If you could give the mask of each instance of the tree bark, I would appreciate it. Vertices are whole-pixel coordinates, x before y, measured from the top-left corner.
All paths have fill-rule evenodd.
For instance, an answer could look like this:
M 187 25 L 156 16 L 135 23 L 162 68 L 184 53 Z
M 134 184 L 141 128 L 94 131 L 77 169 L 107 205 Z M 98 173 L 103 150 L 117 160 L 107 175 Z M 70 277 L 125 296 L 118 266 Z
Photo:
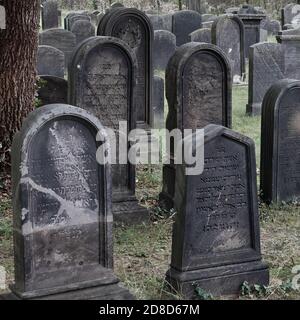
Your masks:
M 0 31 L 0 178 L 6 173 L 10 166 L 10 150 L 13 137 L 16 131 L 20 129 L 23 120 L 34 108 L 34 102 L 36 87 L 36 64 L 38 41 L 40 0 L 0 0 L 0 5 L 4 7 L 6 12 L 6 29 Z

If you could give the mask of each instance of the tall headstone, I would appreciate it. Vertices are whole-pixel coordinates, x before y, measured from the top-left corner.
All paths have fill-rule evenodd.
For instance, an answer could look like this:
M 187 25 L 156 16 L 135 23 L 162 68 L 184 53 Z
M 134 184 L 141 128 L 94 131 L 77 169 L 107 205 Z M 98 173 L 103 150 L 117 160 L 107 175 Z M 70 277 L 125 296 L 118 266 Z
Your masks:
M 153 44 L 154 34 L 152 25 L 146 14 L 139 10 L 132 8 L 120 8 L 116 9 L 113 9 L 103 17 L 98 27 L 97 34 L 103 36 L 111 36 L 123 40 L 134 52 L 137 58 L 138 66 L 136 78 L 137 84 L 137 122 L 139 128 L 149 129 L 151 125 L 152 87 L 153 72 L 152 59 Z
M 247 281 L 250 285 L 269 285 L 269 274 L 268 267 L 262 261 L 260 245 L 260 236 L 256 178 L 255 143 L 250 139 L 225 127 L 214 125 L 208 125 L 204 130 L 204 172 L 199 175 L 187 175 L 185 164 L 177 165 L 176 170 L 175 205 L 177 213 L 173 230 L 173 236 L 171 266 L 167 274 L 167 281 L 175 292 L 179 292 L 185 298 L 190 299 L 197 298 L 197 288 L 216 296 L 231 294 L 239 294 L 243 283 Z M 183 143 L 188 145 L 195 153 L 200 155 L 203 141 L 198 141 L 198 146 L 192 141 L 198 138 L 192 135 L 184 139 Z
M 165 128 L 164 106 L 165 98 L 165 89 L 164 80 L 158 76 L 154 76 L 153 83 L 153 88 L 152 111 L 153 115 L 152 116 L 153 121 L 152 126 L 152 128 L 156 129 L 160 129 Z
M 190 10 L 184 10 L 176 12 L 173 15 L 172 27 L 172 31 L 175 35 L 177 40 L 177 46 L 180 46 L 184 44 L 189 42 L 189 34 L 198 29 L 201 28 L 202 24 L 201 15 L 197 12 Z
M 64 53 L 65 57 L 65 66 L 68 67 L 69 62 L 74 49 L 75 49 L 76 45 L 76 39 L 75 35 L 71 32 L 63 29 L 51 29 L 41 32 L 39 35 L 39 43 L 40 45 L 44 45 L 51 46 L 58 49 Z
M 37 69 L 38 75 L 49 75 L 59 77 L 64 77 L 65 69 L 65 57 L 63 52 L 53 47 L 44 45 L 42 45 L 38 47 Z
M 94 37 L 88 39 L 79 46 L 73 57 L 69 70 L 69 102 L 79 107 L 91 112 L 99 118 L 102 124 L 117 133 L 119 129 L 119 121 L 126 121 L 128 133 L 136 128 L 137 105 L 136 104 L 136 83 L 137 61 L 134 53 L 124 42 L 117 38 L 107 37 Z M 113 211 L 115 218 L 118 222 L 138 223 L 144 221 L 148 218 L 148 214 L 147 210 L 139 205 L 135 195 L 135 165 L 125 161 L 125 164 L 119 164 L 119 155 L 117 151 L 117 164 L 112 164 L 113 202 Z M 124 143 L 128 145 L 127 141 L 119 143 Z
M 246 109 L 246 114 L 253 116 L 260 115 L 263 98 L 270 87 L 278 80 L 285 78 L 284 63 L 284 55 L 283 48 L 280 44 L 272 43 L 265 43 L 256 44 L 250 47 L 249 64 L 249 86 L 248 103 Z
M 212 43 L 211 30 L 210 28 L 202 28 L 197 30 L 196 30 L 189 35 L 190 37 L 190 42 L 197 42 Z
M 153 65 L 154 69 L 159 70 L 165 70 L 170 59 L 173 55 L 175 53 L 176 47 L 176 38 L 174 34 L 168 31 L 164 30 L 156 30 L 154 33 L 153 59 Z
M 300 197 L 300 142 L 300 81 L 296 80 L 284 79 L 274 84 L 267 93 L 263 102 L 262 117 L 261 156 L 261 198 L 268 203 L 274 202 L 275 203 L 299 201 Z
M 251 6 L 246 5 L 248 6 L 244 6 L 239 10 L 238 15 L 239 17 L 243 22 L 245 29 L 245 57 L 248 58 L 249 56 L 250 47 L 254 44 L 259 43 L 261 38 L 260 34 L 261 30 L 261 21 L 266 18 L 266 15 L 258 12 L 256 9 Z
M 95 36 L 95 28 L 93 24 L 89 21 L 85 20 L 78 20 L 72 24 L 71 32 L 75 34 L 76 38 L 76 43 L 79 44 L 84 41 L 84 40 Z
M 44 30 L 54 28 L 58 28 L 59 26 L 58 6 L 58 4 L 56 0 L 49 0 L 43 3 L 41 12 L 42 16 L 42 29 Z
M 214 23 L 212 27 L 212 43 L 218 46 L 224 51 L 228 58 L 231 64 L 233 79 L 234 82 L 239 82 L 242 80 L 245 73 L 244 33 L 244 27 L 243 23 L 238 16 L 234 15 L 225 15 L 218 18 Z
M 57 77 L 55 76 L 44 75 L 40 76 L 40 85 L 38 89 L 38 93 L 37 97 L 39 100 L 40 105 L 42 106 L 50 104 L 67 104 L 68 100 L 68 81 L 63 78 Z
M 12 293 L 7 299 L 47 299 L 51 300 L 108 299 L 124 299 L 132 297 L 128 291 L 118 285 L 118 280 L 112 272 L 113 260 L 111 194 L 110 169 L 109 165 L 98 165 L 95 155 L 100 144 L 95 137 L 100 130 L 105 137 L 105 132 L 99 120 L 83 110 L 67 105 L 46 105 L 31 113 L 24 123 L 22 129 L 15 137 L 12 150 L 13 195 L 15 262 L 15 284 L 11 287 Z
M 224 52 L 217 46 L 210 44 L 192 42 L 179 47 L 170 61 L 166 73 L 166 96 L 168 101 L 169 111 L 166 122 L 166 128 L 170 131 L 177 129 L 181 130 L 188 129 L 196 130 L 204 127 L 209 124 L 216 124 L 231 127 L 232 119 L 232 80 L 230 63 Z M 169 208 L 173 208 L 173 203 L 175 180 L 175 171 L 174 164 L 172 163 L 164 165 L 163 172 L 163 189 L 160 195 L 160 202 L 163 207 Z M 174 152 L 171 148 L 170 152 L 172 157 Z

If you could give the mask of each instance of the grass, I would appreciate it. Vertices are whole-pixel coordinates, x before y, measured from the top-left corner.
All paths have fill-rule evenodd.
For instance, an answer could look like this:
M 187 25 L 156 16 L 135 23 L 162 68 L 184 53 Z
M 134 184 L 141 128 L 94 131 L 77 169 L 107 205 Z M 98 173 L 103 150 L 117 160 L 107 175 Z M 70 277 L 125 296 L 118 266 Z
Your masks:
M 128 288 L 135 294 L 138 299 L 169 299 L 180 298 L 180 296 L 173 296 L 165 291 L 164 277 L 170 263 L 172 236 L 172 216 L 159 208 L 157 199 L 161 188 L 162 167 L 157 165 L 155 166 L 139 166 L 137 174 L 137 194 L 140 201 L 150 209 L 152 216 L 152 222 L 146 225 L 119 227 L 114 230 L 114 242 L 115 272 Z M 264 261 L 268 263 L 270 267 L 271 282 L 267 294 L 258 299 L 300 299 L 300 292 L 291 290 L 292 268 L 296 265 L 300 265 L 300 205 L 296 203 L 292 205 L 273 206 L 269 207 L 260 204 L 261 232 L 261 242 Z M 245 115 L 247 99 L 247 86 L 235 86 L 233 90 L 233 129 L 250 137 L 255 140 L 258 161 L 260 148 L 260 117 L 249 117 Z M 9 195 L 1 195 L 0 196 L 0 264 L 6 268 L 9 282 L 13 280 L 12 227 L 12 213 Z M 245 299 L 257 299 L 256 295 L 250 295 Z M 162 73 L 158 74 L 163 77 Z

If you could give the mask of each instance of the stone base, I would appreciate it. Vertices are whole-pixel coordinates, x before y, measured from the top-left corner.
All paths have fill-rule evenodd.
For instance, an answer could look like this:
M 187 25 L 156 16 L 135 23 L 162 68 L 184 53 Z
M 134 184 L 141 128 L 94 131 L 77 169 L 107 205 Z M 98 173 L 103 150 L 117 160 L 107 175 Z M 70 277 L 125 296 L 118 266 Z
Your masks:
M 251 116 L 260 116 L 262 111 L 262 104 L 260 103 L 254 103 L 252 104 L 247 104 L 246 107 L 246 115 Z
M 117 225 L 126 224 L 124 225 L 129 225 L 147 223 L 150 221 L 150 217 L 149 212 L 147 208 L 143 207 L 139 204 L 137 200 L 133 200 L 135 201 L 129 201 L 115 202 L 113 203 L 113 207 L 114 223 Z
M 250 262 L 239 264 L 217 267 L 184 272 L 180 272 L 172 268 L 167 272 L 166 279 L 170 291 L 181 296 L 186 299 L 196 299 L 197 297 L 195 290 L 196 287 L 199 287 L 208 293 L 212 294 L 213 296 L 230 295 L 240 295 L 242 285 L 246 280 L 250 285 L 256 284 L 268 286 L 269 282 L 269 271 L 267 265 L 259 261 L 254 262 Z
M 96 287 L 88 288 L 81 289 L 67 292 L 41 296 L 35 295 L 18 295 L 12 292 L 6 294 L 0 295 L 0 300 L 135 300 L 135 297 L 130 293 L 128 289 L 124 288 L 119 282 L 115 284 L 105 285 Z

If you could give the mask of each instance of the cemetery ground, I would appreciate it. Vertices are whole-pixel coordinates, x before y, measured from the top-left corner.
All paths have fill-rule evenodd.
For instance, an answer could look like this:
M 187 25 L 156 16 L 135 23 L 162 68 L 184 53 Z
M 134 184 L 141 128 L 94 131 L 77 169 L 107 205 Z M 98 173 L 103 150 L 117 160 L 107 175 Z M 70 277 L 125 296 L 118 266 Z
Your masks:
M 115 241 L 114 246 L 115 272 L 124 283 L 138 299 L 180 299 L 180 293 L 174 296 L 170 295 L 165 289 L 164 278 L 170 262 L 171 250 L 171 237 L 174 212 L 165 212 L 158 207 L 157 201 L 161 186 L 162 166 L 140 166 L 137 173 L 137 191 L 139 200 L 151 210 L 151 223 L 146 225 L 117 227 L 114 231 Z M 246 284 L 243 288 L 245 295 L 241 295 L 238 299 L 300 299 L 300 292 L 292 290 L 291 281 L 295 275 L 291 273 L 293 267 L 300 264 L 300 203 L 268 207 L 260 203 L 261 235 L 261 240 L 263 256 L 263 260 L 269 264 L 271 281 L 270 286 L 266 288 L 256 287 L 249 293 Z M 259 169 L 260 137 L 260 117 L 245 117 L 245 108 L 247 101 L 248 90 L 246 86 L 235 86 L 233 90 L 233 129 L 254 139 L 256 146 L 257 164 Z M 11 201 L 11 194 L 2 192 L 0 196 L 0 264 L 5 267 L 9 283 L 13 280 L 12 214 Z M 199 293 L 199 299 L 212 298 L 204 293 Z

